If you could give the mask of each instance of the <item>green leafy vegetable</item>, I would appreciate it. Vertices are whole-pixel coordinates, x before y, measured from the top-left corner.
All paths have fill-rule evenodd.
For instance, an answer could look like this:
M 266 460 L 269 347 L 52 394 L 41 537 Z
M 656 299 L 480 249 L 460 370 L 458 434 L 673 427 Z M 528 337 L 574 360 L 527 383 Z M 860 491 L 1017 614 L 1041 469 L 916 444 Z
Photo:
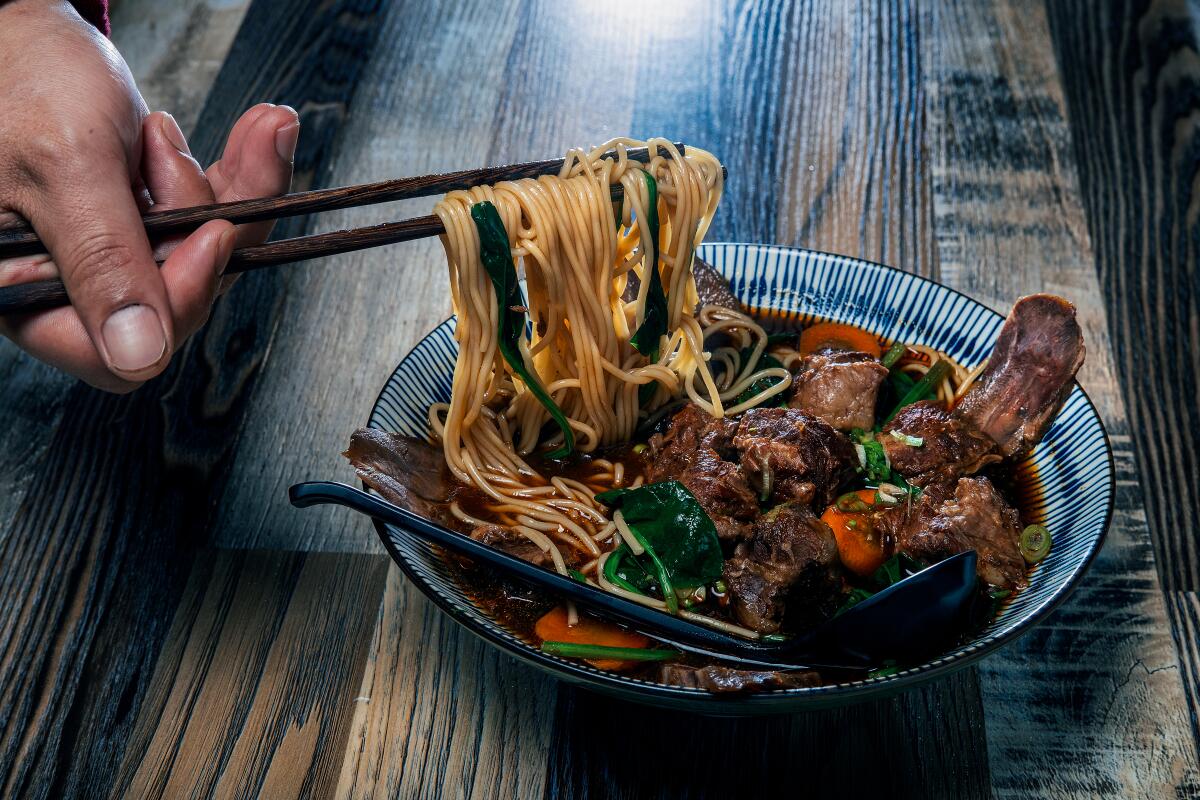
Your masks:
M 639 407 L 643 408 L 649 404 L 653 398 L 658 386 L 657 381 L 651 381 L 639 386 L 638 395 L 638 399 Z
M 863 448 L 865 463 L 862 468 L 869 480 L 879 482 L 891 482 L 893 474 L 882 445 L 876 440 L 874 431 L 865 431 L 861 429 L 853 429 L 851 433 L 852 439 Z
M 658 582 L 660 591 L 669 613 L 677 614 L 679 610 L 679 600 L 675 590 L 675 586 L 670 574 L 662 560 L 659 556 L 655 547 L 648 542 L 644 535 L 631 525 L 630 532 L 642 547 L 645 555 L 650 559 L 653 572 Z
M 623 556 L 616 568 L 623 568 L 626 561 L 637 561 L 645 575 L 655 575 L 653 558 L 661 564 L 669 582 L 674 588 L 689 589 L 704 585 L 721 578 L 723 558 L 715 527 L 694 496 L 678 480 L 644 485 L 633 489 L 616 489 L 597 495 L 596 500 L 608 506 L 620 509 L 625 522 L 647 551 L 648 559 L 636 557 L 629 553 Z M 625 577 L 631 585 L 637 585 L 636 575 L 629 571 Z
M 486 200 L 473 205 L 470 211 L 480 238 L 481 260 L 496 291 L 499 313 L 498 347 L 505 360 L 550 415 L 563 433 L 563 445 L 547 455 L 552 458 L 565 458 L 574 451 L 574 434 L 563 412 L 527 368 L 520 349 L 520 343 L 526 329 L 527 314 L 503 223 L 493 204 Z
M 581 583 L 587 583 L 587 580 L 583 573 L 575 569 L 568 569 L 568 575 L 573 579 Z
M 905 397 L 912 389 L 916 382 L 908 373 L 897 371 L 893 371 L 889 378 L 889 382 L 897 401 Z M 918 399 L 926 399 L 932 396 L 932 391 L 927 396 Z
M 657 206 L 657 187 L 655 179 L 648 172 L 643 170 L 648 196 L 646 215 L 650 241 L 642 243 L 647 255 L 648 283 L 642 324 L 630 339 L 630 343 L 640 352 L 652 361 L 658 360 L 661 337 L 667 333 L 668 313 L 667 302 L 658 264 L 659 231 L 660 227 Z
M 637 560 L 633 558 L 627 545 L 621 543 L 605 561 L 604 574 L 608 581 L 628 591 L 639 594 L 648 595 L 655 586 L 653 576 L 646 571 Z
M 938 359 L 920 380 L 916 381 L 908 392 L 902 396 L 898 404 L 887 417 L 885 421 L 890 421 L 902 408 L 934 394 L 936 388 L 951 370 L 951 364 L 944 359 Z
M 835 616 L 839 616 L 880 591 L 921 570 L 923 565 L 903 553 L 899 553 L 883 563 L 867 580 L 865 586 L 855 588 L 847 596 L 841 607 L 836 611 Z
M 881 362 L 884 367 L 890 369 L 902 358 L 907 350 L 907 346 L 900 342 L 893 343 L 882 357 Z
M 779 344 L 785 344 L 795 346 L 797 343 L 798 335 L 793 331 L 788 332 L 777 332 L 768 334 L 767 339 L 767 348 Z
M 876 678 L 887 677 L 898 673 L 900 668 L 895 660 L 885 659 L 879 668 L 872 670 L 868 673 L 868 678 Z
M 859 603 L 869 598 L 874 592 L 861 588 L 855 588 L 848 593 L 842 605 L 834 615 L 839 616 L 852 608 Z
M 682 653 L 676 650 L 631 648 L 552 641 L 544 641 L 541 646 L 542 652 L 562 657 L 586 659 L 609 659 L 631 661 L 663 661 L 680 657 Z
M 741 392 L 736 399 L 735 404 L 741 404 L 783 380 L 783 377 L 762 377 L 752 383 Z M 783 368 L 784 364 L 764 350 L 759 360 L 751 371 L 755 371 L 770 368 Z M 747 363 L 753 355 L 753 346 L 742 349 L 740 356 L 740 363 Z M 776 396 L 775 406 L 785 406 L 786 402 Z

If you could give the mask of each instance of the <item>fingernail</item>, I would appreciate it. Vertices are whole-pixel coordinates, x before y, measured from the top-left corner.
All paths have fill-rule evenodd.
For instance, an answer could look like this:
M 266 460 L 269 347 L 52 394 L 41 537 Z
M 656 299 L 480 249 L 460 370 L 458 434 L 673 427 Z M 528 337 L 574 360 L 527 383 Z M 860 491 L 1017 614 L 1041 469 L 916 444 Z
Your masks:
M 298 119 L 278 129 L 276 133 L 275 141 L 277 152 L 281 159 L 286 162 L 291 163 L 293 160 L 298 139 L 300 124 Z
M 185 138 L 175 119 L 169 113 L 164 113 L 161 122 L 161 128 L 164 135 L 177 150 L 186 155 L 190 155 L 190 151 Z
M 128 306 L 112 313 L 102 326 L 102 335 L 111 367 L 122 372 L 138 372 L 158 363 L 166 351 L 167 345 L 165 333 L 157 312 L 150 306 L 138 304 Z
M 237 232 L 236 228 L 231 227 L 222 234 L 218 241 L 217 261 L 219 262 L 219 266 L 218 275 L 224 275 L 226 269 L 234 248 Z

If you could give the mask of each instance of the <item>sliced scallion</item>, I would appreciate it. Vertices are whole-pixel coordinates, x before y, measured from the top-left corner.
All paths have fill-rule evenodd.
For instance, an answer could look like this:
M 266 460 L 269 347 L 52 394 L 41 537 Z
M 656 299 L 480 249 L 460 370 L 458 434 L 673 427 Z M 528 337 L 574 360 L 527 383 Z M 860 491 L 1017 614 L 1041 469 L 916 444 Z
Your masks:
M 1026 527 L 1021 533 L 1019 543 L 1021 555 L 1028 564 L 1033 565 L 1038 563 L 1045 558 L 1051 547 L 1051 533 L 1045 526 L 1034 524 Z
M 887 417 L 885 422 L 890 421 L 903 408 L 923 398 L 928 394 L 935 393 L 936 388 L 951 370 L 951 365 L 946 359 L 940 359 L 931 366 L 926 374 L 913 385 Z
M 903 343 L 897 342 L 892 344 L 882 357 L 881 362 L 883 366 L 889 369 L 893 366 L 903 357 L 908 348 Z
M 556 641 L 544 641 L 541 646 L 541 652 L 562 657 L 596 660 L 605 659 L 632 661 L 662 661 L 677 658 L 683 654 L 678 651 L 666 649 L 652 649 L 617 647 Z
M 898 430 L 893 430 L 889 432 L 892 437 L 911 447 L 921 447 L 924 443 L 923 437 L 914 436 L 906 434 Z

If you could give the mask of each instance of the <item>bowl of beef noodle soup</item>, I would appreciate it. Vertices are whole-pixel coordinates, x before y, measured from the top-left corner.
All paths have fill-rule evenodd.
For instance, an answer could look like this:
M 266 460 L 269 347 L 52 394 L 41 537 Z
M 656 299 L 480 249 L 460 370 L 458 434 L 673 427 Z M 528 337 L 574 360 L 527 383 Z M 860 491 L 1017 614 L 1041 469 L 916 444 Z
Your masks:
M 1016 298 L 1005 315 L 922 277 L 853 258 L 788 247 L 702 242 L 723 189 L 720 163 L 708 153 L 658 140 L 615 140 L 591 151 L 571 151 L 561 174 L 450 193 L 438 205 L 455 315 L 419 341 L 386 382 L 365 427 L 352 434 L 345 456 L 369 491 L 491 546 L 638 603 L 749 639 L 799 636 L 911 573 L 967 549 L 978 555 L 978 596 L 955 639 L 919 663 L 882 662 L 867 673 L 817 669 L 772 671 L 684 652 L 455 558 L 395 527 L 377 524 L 378 535 L 409 578 L 443 610 L 489 643 L 561 678 L 639 701 L 716 713 L 749 714 L 831 705 L 890 693 L 965 666 L 1031 627 L 1065 599 L 1099 548 L 1112 513 L 1112 452 L 1097 412 L 1074 378 L 1086 352 L 1072 304 L 1048 293 Z M 624 149 L 648 144 L 659 153 L 646 164 L 623 159 Z

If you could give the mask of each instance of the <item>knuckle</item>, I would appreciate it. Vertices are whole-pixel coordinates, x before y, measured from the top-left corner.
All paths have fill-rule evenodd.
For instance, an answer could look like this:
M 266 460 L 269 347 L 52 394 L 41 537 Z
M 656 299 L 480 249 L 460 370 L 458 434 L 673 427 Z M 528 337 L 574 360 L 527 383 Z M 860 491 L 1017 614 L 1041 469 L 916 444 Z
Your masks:
M 39 183 L 47 181 L 56 175 L 64 171 L 79 158 L 79 143 L 74 141 L 72 137 L 61 131 L 39 130 L 31 133 L 23 140 L 16 160 L 18 165 L 25 174 Z
M 106 296 L 115 299 L 121 297 L 128 290 L 131 282 L 126 269 L 135 259 L 135 253 L 128 244 L 107 233 L 88 235 L 69 248 L 59 263 L 64 275 L 77 291 L 90 296 Z

